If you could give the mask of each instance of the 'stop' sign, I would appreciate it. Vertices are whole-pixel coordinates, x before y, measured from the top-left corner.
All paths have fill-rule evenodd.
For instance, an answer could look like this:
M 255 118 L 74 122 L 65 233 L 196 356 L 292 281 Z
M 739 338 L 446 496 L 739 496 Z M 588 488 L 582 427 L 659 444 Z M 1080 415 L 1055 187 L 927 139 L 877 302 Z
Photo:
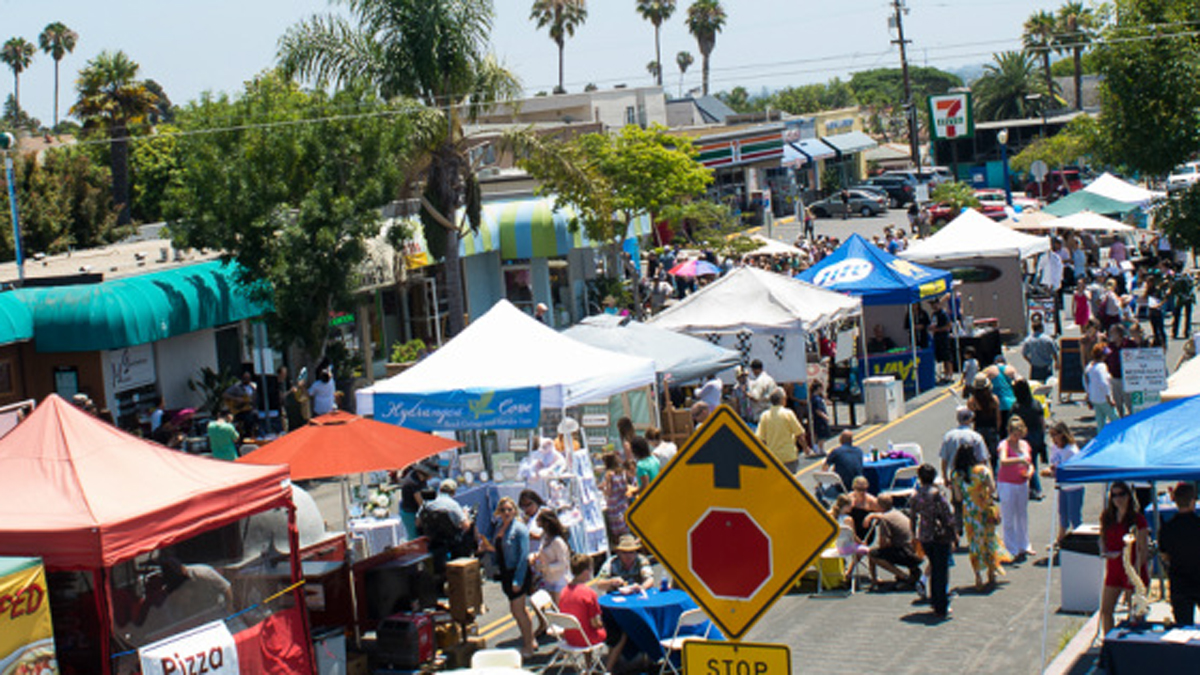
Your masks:
M 939 140 L 966 138 L 973 136 L 974 124 L 970 92 L 958 93 L 928 97 L 930 117 L 933 123 L 933 138 Z

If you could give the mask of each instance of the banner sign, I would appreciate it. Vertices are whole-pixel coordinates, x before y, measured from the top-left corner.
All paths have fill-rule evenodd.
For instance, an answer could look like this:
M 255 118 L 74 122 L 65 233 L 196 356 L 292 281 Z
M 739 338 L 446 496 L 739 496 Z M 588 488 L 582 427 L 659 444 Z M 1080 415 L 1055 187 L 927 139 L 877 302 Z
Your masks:
M 0 673 L 57 673 L 52 623 L 44 568 L 37 558 L 0 558 Z
M 1125 392 L 1131 397 L 1133 413 L 1160 403 L 1162 391 L 1167 388 L 1167 371 L 1164 350 L 1157 348 L 1145 348 L 1135 349 L 1121 349 L 1121 360 L 1122 380 Z
M 141 668 L 143 675 L 188 675 L 192 673 L 208 673 L 214 675 L 239 675 L 238 656 L 235 640 L 223 621 L 216 621 L 178 635 L 142 647 L 138 651 Z
M 117 393 L 154 383 L 156 378 L 153 350 L 151 344 L 144 344 L 121 349 L 105 352 L 105 360 L 109 382 L 113 393 Z
M 540 418 L 540 390 L 537 386 L 507 390 L 471 389 L 421 394 L 375 393 L 375 419 L 388 423 L 420 431 L 445 431 L 465 429 L 520 429 L 537 428 Z
M 930 117 L 933 123 L 932 133 L 935 140 L 944 140 L 973 137 L 974 123 L 970 92 L 958 93 L 928 97 L 928 102 Z

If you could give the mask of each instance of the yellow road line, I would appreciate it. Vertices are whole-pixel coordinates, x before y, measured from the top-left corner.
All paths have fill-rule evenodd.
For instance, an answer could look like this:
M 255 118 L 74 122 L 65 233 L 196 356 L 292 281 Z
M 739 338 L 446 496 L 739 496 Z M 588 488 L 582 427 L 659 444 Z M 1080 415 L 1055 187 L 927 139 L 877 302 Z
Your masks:
M 485 641 L 489 641 L 515 627 L 515 619 L 510 615 L 493 624 L 496 628 L 486 631 L 480 630 L 480 635 Z
M 481 633 L 490 631 L 506 621 L 512 621 L 512 615 L 506 615 L 486 625 L 480 627 L 479 629 Z

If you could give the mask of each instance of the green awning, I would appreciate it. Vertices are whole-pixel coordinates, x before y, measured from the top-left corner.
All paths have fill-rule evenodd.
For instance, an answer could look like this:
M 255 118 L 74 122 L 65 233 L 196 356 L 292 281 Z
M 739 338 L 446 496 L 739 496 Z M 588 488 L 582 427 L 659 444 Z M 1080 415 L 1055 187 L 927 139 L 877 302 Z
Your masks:
M 32 314 L 26 305 L 12 292 L 0 293 L 0 346 L 32 339 L 34 334 Z
M 147 343 L 263 315 L 272 309 L 270 304 L 253 300 L 248 289 L 237 281 L 234 269 L 219 260 L 147 274 L 86 285 L 23 289 L 15 292 L 33 314 L 33 332 L 37 352 L 47 353 L 109 350 Z
M 1089 211 L 1108 216 L 1120 216 L 1139 208 L 1136 204 L 1118 201 L 1084 190 L 1080 190 L 1058 200 L 1042 209 L 1043 212 L 1057 217 L 1063 217 L 1084 211 Z

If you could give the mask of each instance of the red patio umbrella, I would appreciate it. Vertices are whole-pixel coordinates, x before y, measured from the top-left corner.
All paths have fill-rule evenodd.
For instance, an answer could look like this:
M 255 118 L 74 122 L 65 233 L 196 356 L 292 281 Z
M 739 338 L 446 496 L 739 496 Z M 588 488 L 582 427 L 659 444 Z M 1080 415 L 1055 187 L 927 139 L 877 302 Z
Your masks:
M 313 419 L 306 425 L 238 459 L 240 463 L 271 465 L 288 464 L 291 469 L 291 478 L 296 481 L 398 469 L 446 450 L 463 447 L 459 442 L 389 424 L 371 420 L 342 411 L 336 411 Z

